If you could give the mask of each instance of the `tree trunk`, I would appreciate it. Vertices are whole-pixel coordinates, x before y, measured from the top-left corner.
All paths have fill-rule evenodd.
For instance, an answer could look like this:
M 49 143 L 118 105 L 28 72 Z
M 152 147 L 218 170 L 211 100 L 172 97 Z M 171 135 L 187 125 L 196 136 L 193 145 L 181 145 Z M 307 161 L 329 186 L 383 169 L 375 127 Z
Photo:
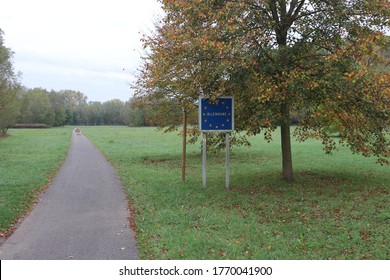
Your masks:
M 287 71 L 291 58 L 287 51 L 287 43 L 288 33 L 290 29 L 304 5 L 306 1 L 288 1 L 290 6 L 287 12 L 287 1 L 280 1 L 272 0 L 268 1 L 269 5 L 275 25 L 276 40 L 277 40 L 280 57 L 278 63 L 281 68 Z M 287 92 L 286 95 L 286 99 L 281 106 L 282 121 L 281 128 L 282 164 L 283 162 L 283 178 L 288 181 L 293 181 L 292 155 L 291 148 L 290 121 L 290 107 Z M 283 76 L 279 72 L 277 76 Z
M 281 140 L 282 152 L 283 174 L 283 178 L 288 181 L 292 181 L 293 179 L 292 155 L 291 148 L 290 125 L 290 114 L 288 101 L 287 101 L 281 105 L 281 112 L 283 116 L 283 120 L 281 126 Z
M 182 155 L 182 181 L 185 182 L 186 178 L 186 147 L 187 127 L 187 112 L 185 108 L 183 108 L 183 132 Z

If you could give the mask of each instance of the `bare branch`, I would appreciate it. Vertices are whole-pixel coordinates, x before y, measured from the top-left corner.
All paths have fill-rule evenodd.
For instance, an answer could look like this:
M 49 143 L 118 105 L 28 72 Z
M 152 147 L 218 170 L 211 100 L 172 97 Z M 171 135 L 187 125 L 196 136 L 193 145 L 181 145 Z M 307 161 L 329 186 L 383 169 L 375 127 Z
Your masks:
M 280 21 L 277 9 L 276 0 L 269 0 L 269 6 L 272 13 L 272 16 L 275 22 L 279 25 L 280 25 Z

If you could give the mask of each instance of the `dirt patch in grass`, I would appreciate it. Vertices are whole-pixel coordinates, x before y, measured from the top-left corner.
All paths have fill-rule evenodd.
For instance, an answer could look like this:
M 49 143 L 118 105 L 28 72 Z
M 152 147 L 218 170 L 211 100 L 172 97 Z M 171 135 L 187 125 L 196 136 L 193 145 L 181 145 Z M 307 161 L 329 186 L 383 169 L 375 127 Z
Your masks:
M 144 159 L 143 157 L 143 164 L 150 165 L 159 165 L 167 163 L 174 161 L 175 161 L 175 159 L 159 158 L 154 158 L 156 159 L 150 158 L 145 157 Z

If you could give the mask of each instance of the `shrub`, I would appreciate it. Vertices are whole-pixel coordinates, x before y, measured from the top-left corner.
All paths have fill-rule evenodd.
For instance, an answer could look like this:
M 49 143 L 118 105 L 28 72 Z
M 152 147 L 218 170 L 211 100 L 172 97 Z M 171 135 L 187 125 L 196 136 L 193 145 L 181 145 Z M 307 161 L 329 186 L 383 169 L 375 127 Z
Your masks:
M 46 124 L 16 124 L 11 127 L 11 128 L 18 129 L 22 129 L 26 128 L 33 129 L 45 129 L 50 128 L 50 126 Z

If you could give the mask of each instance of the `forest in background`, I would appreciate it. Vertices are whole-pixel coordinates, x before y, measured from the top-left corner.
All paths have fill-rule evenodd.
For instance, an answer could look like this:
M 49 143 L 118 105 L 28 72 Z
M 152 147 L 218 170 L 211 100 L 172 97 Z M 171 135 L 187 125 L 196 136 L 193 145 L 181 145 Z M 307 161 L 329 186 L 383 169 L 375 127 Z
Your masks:
M 51 127 L 57 127 L 67 125 L 117 125 L 140 126 L 146 126 L 143 109 L 134 107 L 131 99 L 125 102 L 118 99 L 114 99 L 104 102 L 92 101 L 88 102 L 88 97 L 81 92 L 72 90 L 50 91 L 40 88 L 29 89 L 25 88 L 21 88 L 18 94 L 18 98 L 17 114 L 15 123 L 19 125 L 32 124 L 44 124 Z

